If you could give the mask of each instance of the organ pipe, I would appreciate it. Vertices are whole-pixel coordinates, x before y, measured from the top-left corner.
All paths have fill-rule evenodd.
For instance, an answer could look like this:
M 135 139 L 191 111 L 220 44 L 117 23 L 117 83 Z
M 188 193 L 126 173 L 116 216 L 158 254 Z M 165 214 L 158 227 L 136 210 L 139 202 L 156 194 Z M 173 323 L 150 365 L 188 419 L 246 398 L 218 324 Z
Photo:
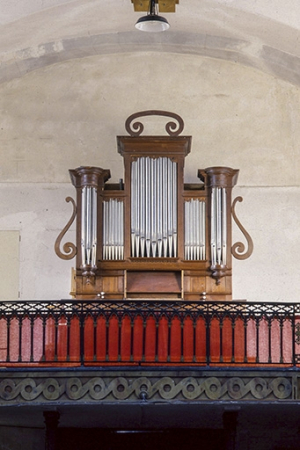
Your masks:
M 131 256 L 136 257 L 177 257 L 177 163 L 166 157 L 151 158 L 149 157 L 141 157 L 132 162 L 131 179 Z
M 211 237 L 210 241 L 211 249 L 211 257 L 212 265 L 226 265 L 227 255 L 227 224 L 226 201 L 226 188 L 212 188 L 211 203 Z
M 205 219 L 205 202 L 198 199 L 192 199 L 189 201 L 185 201 L 185 243 L 185 260 L 206 260 L 206 242 Z
M 124 260 L 124 206 L 123 202 L 118 199 L 111 199 L 103 202 L 103 260 Z
M 90 266 L 95 267 L 96 265 L 97 243 L 97 189 L 93 187 L 88 186 L 84 186 L 82 189 L 81 228 L 81 249 L 82 267 Z

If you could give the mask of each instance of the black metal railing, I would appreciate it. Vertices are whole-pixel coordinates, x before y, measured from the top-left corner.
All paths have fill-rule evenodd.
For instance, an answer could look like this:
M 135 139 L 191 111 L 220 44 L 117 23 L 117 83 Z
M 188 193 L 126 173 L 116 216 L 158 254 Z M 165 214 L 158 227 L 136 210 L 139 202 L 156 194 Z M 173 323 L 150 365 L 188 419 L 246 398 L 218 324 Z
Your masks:
M 300 305 L 292 303 L 213 302 L 155 301 L 86 301 L 62 300 L 58 301 L 9 301 L 0 303 L 0 366 L 39 366 L 146 365 L 185 365 L 222 366 L 227 365 L 242 366 L 296 366 L 300 361 Z

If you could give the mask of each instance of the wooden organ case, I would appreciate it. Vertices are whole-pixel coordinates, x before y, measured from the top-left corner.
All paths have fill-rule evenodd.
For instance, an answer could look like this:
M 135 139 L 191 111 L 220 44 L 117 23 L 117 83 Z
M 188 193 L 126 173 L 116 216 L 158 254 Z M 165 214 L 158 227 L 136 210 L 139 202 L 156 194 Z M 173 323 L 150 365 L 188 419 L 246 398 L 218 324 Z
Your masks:
M 67 198 L 74 206 L 73 216 L 54 244 L 56 252 L 62 259 L 70 259 L 76 255 L 76 264 L 73 295 L 76 299 L 148 299 L 197 301 L 202 300 L 232 300 L 232 255 L 242 260 L 250 256 L 253 248 L 251 238 L 240 224 L 234 212 L 235 202 L 243 200 L 239 197 L 232 203 L 232 189 L 237 181 L 239 171 L 226 167 L 213 167 L 198 170 L 199 184 L 184 184 L 184 163 L 191 147 L 191 136 L 180 136 L 183 129 L 183 121 L 178 115 L 162 111 L 145 111 L 129 116 L 125 125 L 129 135 L 117 137 L 118 150 L 124 159 L 124 179 L 118 184 L 109 184 L 110 171 L 95 167 L 81 167 L 69 171 L 72 182 L 77 192 L 77 201 Z M 141 136 L 143 128 L 142 122 L 134 122 L 137 118 L 148 115 L 169 116 L 177 122 L 169 121 L 166 126 L 167 136 Z M 232 216 L 243 232 L 248 244 L 248 251 L 241 242 L 232 246 L 231 239 Z M 76 245 L 67 242 L 63 247 L 65 254 L 60 251 L 61 241 L 76 215 Z

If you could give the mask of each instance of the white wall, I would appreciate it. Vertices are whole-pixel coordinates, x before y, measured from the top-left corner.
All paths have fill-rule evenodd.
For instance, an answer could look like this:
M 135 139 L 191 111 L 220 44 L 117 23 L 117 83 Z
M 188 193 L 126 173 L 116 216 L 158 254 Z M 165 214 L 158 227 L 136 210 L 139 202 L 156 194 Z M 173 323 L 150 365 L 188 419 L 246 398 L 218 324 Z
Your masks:
M 297 264 L 300 239 L 298 228 L 300 216 L 299 196 L 300 89 L 285 82 L 250 68 L 233 63 L 193 55 L 141 52 L 97 56 L 72 60 L 45 67 L 0 85 L 0 230 L 21 230 L 19 288 L 22 299 L 48 299 L 67 298 L 70 290 L 70 262 L 61 261 L 53 252 L 54 240 L 70 217 L 72 207 L 64 202 L 65 197 L 76 193 L 69 180 L 68 169 L 84 165 L 94 165 L 112 170 L 112 181 L 116 181 L 123 176 L 123 161 L 116 148 L 116 135 L 126 135 L 124 125 L 127 116 L 135 112 L 148 109 L 169 110 L 182 116 L 185 122 L 184 134 L 193 136 L 192 150 L 186 161 L 186 182 L 196 182 L 197 169 L 217 165 L 224 165 L 240 169 L 239 182 L 233 193 L 244 197 L 243 203 L 237 205 L 238 215 L 253 239 L 255 248 L 251 260 L 235 262 L 233 280 L 234 298 L 275 301 L 295 301 L 299 298 L 300 288 L 296 282 L 300 273 Z M 150 120 L 144 134 L 164 134 L 164 119 Z M 235 229 L 234 240 L 241 240 L 243 236 Z M 72 241 L 73 230 L 67 238 Z

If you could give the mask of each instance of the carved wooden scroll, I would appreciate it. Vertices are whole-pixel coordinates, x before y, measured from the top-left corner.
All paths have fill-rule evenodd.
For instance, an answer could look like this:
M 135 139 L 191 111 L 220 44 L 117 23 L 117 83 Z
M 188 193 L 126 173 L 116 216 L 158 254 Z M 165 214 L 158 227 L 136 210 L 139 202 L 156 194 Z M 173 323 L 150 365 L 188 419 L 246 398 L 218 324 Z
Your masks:
M 245 252 L 245 246 L 242 242 L 238 242 L 233 245 L 231 249 L 231 252 L 233 256 L 237 259 L 242 260 L 246 259 L 250 257 L 253 251 L 253 242 L 251 237 L 249 234 L 241 224 L 241 223 L 238 219 L 235 212 L 235 206 L 238 201 L 242 203 L 243 199 L 241 196 L 235 198 L 232 205 L 232 216 L 235 222 L 243 234 L 247 242 L 248 248 L 247 252 L 246 250 Z
M 66 253 L 62 253 L 60 249 L 60 246 L 62 239 L 72 224 L 76 216 L 77 211 L 76 210 L 76 206 L 75 202 L 72 197 L 67 197 L 65 202 L 71 202 L 73 206 L 73 210 L 72 215 L 70 219 L 67 224 L 58 236 L 55 242 L 55 252 L 60 259 L 68 260 L 73 259 L 77 252 L 77 248 L 73 243 L 69 242 L 65 243 L 63 247 L 63 251 Z
M 149 111 L 144 111 L 133 114 L 126 119 L 125 126 L 126 130 L 130 136 L 136 137 L 141 135 L 144 129 L 144 125 L 140 122 L 131 123 L 136 119 L 140 117 L 156 115 L 170 117 L 177 121 L 178 123 L 171 121 L 166 124 L 165 129 L 169 136 L 177 136 L 183 131 L 184 127 L 184 122 L 182 118 L 177 114 L 165 111 L 155 110 L 147 110 Z

